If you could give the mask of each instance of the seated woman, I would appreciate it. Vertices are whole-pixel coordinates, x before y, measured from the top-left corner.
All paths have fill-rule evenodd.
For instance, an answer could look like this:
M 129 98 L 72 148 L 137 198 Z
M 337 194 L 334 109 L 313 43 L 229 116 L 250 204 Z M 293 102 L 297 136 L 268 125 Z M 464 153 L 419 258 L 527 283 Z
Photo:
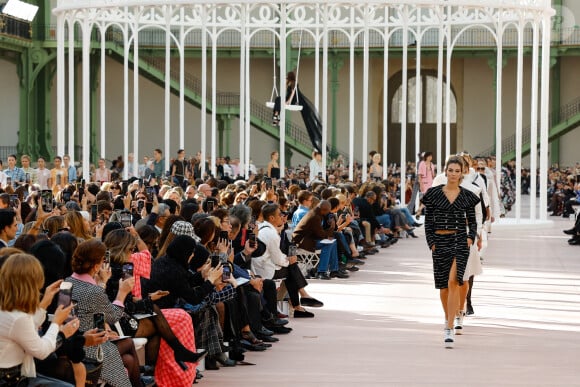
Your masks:
M 65 280 L 73 283 L 72 294 L 72 299 L 77 300 L 77 310 L 81 330 L 86 331 L 94 327 L 94 313 L 102 313 L 106 323 L 110 326 L 114 325 L 124 314 L 124 306 L 123 302 L 133 287 L 134 281 L 133 277 L 120 281 L 118 292 L 113 303 L 110 302 L 103 287 L 99 286 L 95 278 L 103 285 L 111 274 L 110 269 L 105 261 L 106 247 L 103 243 L 95 239 L 80 243 L 73 254 L 72 263 L 73 274 Z M 105 342 L 100 347 L 104 357 L 101 375 L 101 380 L 114 387 L 141 386 L 139 363 L 132 339 L 124 339 L 113 342 Z M 95 359 L 97 355 L 97 348 L 90 347 L 85 349 L 87 357 Z M 109 338 L 116 338 L 108 328 Z
M 177 305 L 191 312 L 196 331 L 196 347 L 201 348 L 207 348 L 209 357 L 206 361 L 206 369 L 211 362 L 213 357 L 217 356 L 228 365 L 231 361 L 223 356 L 221 347 L 222 335 L 216 310 L 213 305 L 215 301 L 224 296 L 215 291 L 215 285 L 221 283 L 222 275 L 221 265 L 213 268 L 208 265 L 204 265 L 204 269 L 198 272 L 188 270 L 188 266 L 195 254 L 197 244 L 191 236 L 185 235 L 178 235 L 168 246 L 166 255 L 155 260 L 151 268 L 150 280 L 145 283 L 144 292 L 150 292 L 162 289 L 169 291 L 169 295 L 156 301 L 160 308 L 171 308 Z M 227 294 L 234 295 L 233 290 Z
M 106 290 L 110 300 L 114 300 L 121 280 L 129 275 L 134 275 L 135 280 L 134 293 L 129 293 L 124 301 L 126 315 L 120 322 L 125 334 L 135 337 L 143 337 L 148 338 L 146 353 L 147 364 L 152 366 L 156 364 L 162 337 L 173 351 L 175 362 L 185 371 L 189 370 L 184 362 L 195 363 L 206 353 L 196 353 L 185 347 L 176 336 L 166 319 L 165 314 L 176 314 L 175 323 L 177 329 L 195 352 L 193 328 L 190 317 L 183 311 L 176 309 L 169 309 L 162 311 L 153 302 L 165 296 L 168 292 L 161 289 L 149 294 L 147 298 L 141 298 L 140 278 L 148 279 L 151 269 L 151 256 L 144 242 L 137 235 L 135 229 L 131 228 L 129 233 L 124 229 L 114 230 L 107 234 L 104 242 L 108 249 L 111 261 L 111 277 L 107 283 Z M 191 385 L 195 376 L 195 372 L 180 373 L 176 368 L 170 371 L 184 378 L 180 381 L 180 385 Z M 154 315 L 150 317 L 138 319 L 130 319 L 136 313 Z M 127 273 L 124 269 L 130 263 L 134 273 Z M 136 327 L 126 323 L 131 321 L 136 322 Z M 136 247 L 138 252 L 132 253 Z
M 79 327 L 79 319 L 74 319 L 63 325 L 69 314 L 72 306 L 65 308 L 59 306 L 56 311 L 52 322 L 42 338 L 38 334 L 37 328 L 43 322 L 46 316 L 46 308 L 51 304 L 53 297 L 58 293 L 61 280 L 48 286 L 41 301 L 39 303 L 39 293 L 44 284 L 44 276 L 42 266 L 35 257 L 27 254 L 13 254 L 6 259 L 0 271 L 0 385 L 37 386 L 72 386 L 67 383 L 42 376 L 37 374 L 33 358 L 43 359 L 55 351 L 58 342 L 74 334 Z

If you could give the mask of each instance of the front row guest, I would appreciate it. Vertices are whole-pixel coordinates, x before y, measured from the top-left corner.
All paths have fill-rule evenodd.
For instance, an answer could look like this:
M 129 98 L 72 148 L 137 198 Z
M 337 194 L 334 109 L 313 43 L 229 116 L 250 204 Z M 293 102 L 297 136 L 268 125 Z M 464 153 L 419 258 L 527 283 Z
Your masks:
M 287 256 L 280 250 L 280 233 L 284 225 L 279 206 L 273 203 L 264 205 L 261 212 L 264 222 L 260 224 L 258 235 L 259 240 L 265 244 L 265 251 L 262 257 L 252 258 L 252 268 L 254 272 L 264 278 L 271 279 L 284 279 L 294 313 L 294 317 L 299 318 L 314 317 L 314 314 L 305 310 L 302 304 L 320 308 L 323 304 L 309 295 L 304 288 L 308 284 L 298 266 L 296 256 Z
M 470 247 L 474 243 L 477 232 L 477 224 L 474 206 L 481 200 L 475 194 L 460 186 L 463 173 L 463 162 L 457 157 L 450 157 L 447 162 L 445 168 L 447 179 L 447 184 L 430 188 L 423 197 L 423 203 L 426 209 L 425 222 L 425 229 L 427 242 L 432 253 L 435 283 L 435 287 L 440 290 L 440 299 L 444 310 L 446 323 L 445 329 L 444 344 L 446 348 L 452 348 L 454 344 L 454 319 L 458 312 L 460 300 L 460 287 L 463 283 L 463 278 L 470 252 Z
M 331 211 L 331 205 L 327 200 L 322 200 L 315 208 L 310 210 L 300 221 L 296 227 L 293 234 L 293 241 L 301 248 L 308 251 L 313 252 L 317 249 L 321 250 L 318 268 L 317 278 L 327 280 L 334 277 L 343 278 L 347 278 L 350 276 L 344 270 L 339 268 L 338 259 L 338 253 L 336 240 L 331 241 L 327 238 L 334 238 L 334 234 L 336 221 Z M 326 229 L 323 228 L 323 223 L 327 225 Z
M 60 307 L 56 310 L 53 320 L 44 336 L 40 337 L 37 328 L 44 322 L 46 315 L 46 308 L 51 304 L 53 297 L 59 292 L 60 280 L 47 287 L 42 299 L 39 303 L 39 293 L 44 284 L 44 275 L 42 266 L 36 258 L 27 254 L 15 254 L 6 259 L 0 271 L 0 385 L 15 386 L 72 386 L 65 382 L 45 377 L 36 373 L 34 358 L 44 359 L 54 352 L 59 341 L 74 334 L 79 328 L 79 319 L 74 319 L 64 325 L 72 306 L 66 308 Z

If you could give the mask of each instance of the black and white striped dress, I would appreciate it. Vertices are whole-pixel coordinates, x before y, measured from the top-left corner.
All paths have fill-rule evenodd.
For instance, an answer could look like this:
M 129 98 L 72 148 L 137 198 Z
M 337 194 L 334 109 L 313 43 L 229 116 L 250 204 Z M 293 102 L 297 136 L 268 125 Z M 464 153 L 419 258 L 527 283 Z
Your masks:
M 469 255 L 469 249 L 467 243 L 468 237 L 474 242 L 477 232 L 477 224 L 475 212 L 475 207 L 480 201 L 479 197 L 461 186 L 457 197 L 451 204 L 443 191 L 444 185 L 430 188 L 425 194 L 422 200 L 425 205 L 425 233 L 430 250 L 434 245 L 436 249 L 432 252 L 435 286 L 438 289 L 448 288 L 449 274 L 454 259 L 456 260 L 457 270 L 457 281 L 463 285 L 463 277 Z M 448 230 L 457 231 L 453 234 L 443 235 L 436 234 L 435 230 Z

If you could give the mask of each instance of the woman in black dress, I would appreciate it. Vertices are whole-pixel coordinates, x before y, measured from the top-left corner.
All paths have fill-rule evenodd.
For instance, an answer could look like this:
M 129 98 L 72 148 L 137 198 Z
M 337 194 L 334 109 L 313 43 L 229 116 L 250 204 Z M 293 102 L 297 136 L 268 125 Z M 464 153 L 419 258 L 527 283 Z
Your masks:
M 425 222 L 425 230 L 428 245 L 432 252 L 435 286 L 440 292 L 440 297 L 445 314 L 446 323 L 444 344 L 448 348 L 452 348 L 454 343 L 454 318 L 459 307 L 459 288 L 462 284 L 470 247 L 475 240 L 477 229 L 475 206 L 480 200 L 476 195 L 460 186 L 462 175 L 462 161 L 455 156 L 448 159 L 445 168 L 447 179 L 447 184 L 431 188 L 426 192 L 423 201 L 426 209 Z

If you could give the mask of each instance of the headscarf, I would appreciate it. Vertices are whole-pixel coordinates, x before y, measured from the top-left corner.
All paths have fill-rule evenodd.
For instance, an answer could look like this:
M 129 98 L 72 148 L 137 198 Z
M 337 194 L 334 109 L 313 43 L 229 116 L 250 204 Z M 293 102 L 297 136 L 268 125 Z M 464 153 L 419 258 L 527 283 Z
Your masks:
M 188 264 L 188 260 L 195 250 L 197 244 L 193 238 L 189 236 L 185 235 L 179 235 L 171 242 L 167 248 L 166 253 L 167 257 L 174 260 L 181 266 L 187 268 Z

